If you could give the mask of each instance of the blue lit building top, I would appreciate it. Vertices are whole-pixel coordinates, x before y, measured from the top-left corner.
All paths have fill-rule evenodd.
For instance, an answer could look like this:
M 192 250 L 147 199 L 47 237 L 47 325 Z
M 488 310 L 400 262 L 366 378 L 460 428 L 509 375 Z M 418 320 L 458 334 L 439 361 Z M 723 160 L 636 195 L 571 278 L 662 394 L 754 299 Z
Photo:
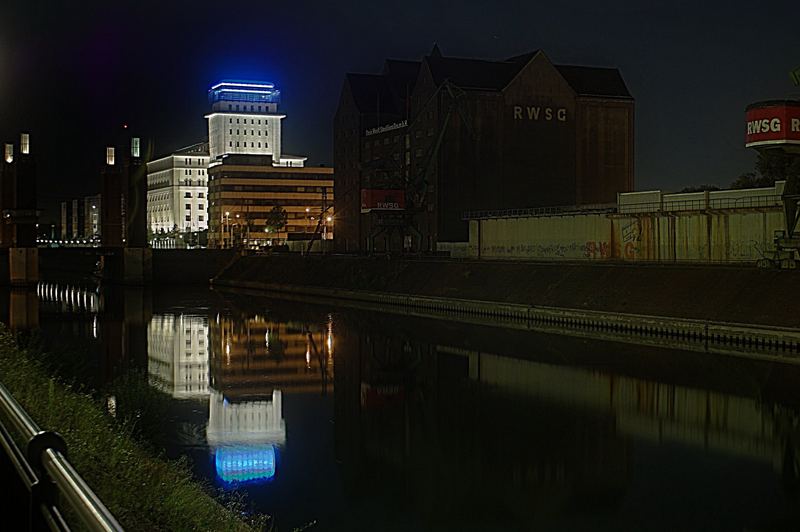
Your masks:
M 258 81 L 245 81 L 223 80 L 211 87 L 209 91 L 209 102 L 214 106 L 222 102 L 234 104 L 240 103 L 253 104 L 278 104 L 280 100 L 280 92 L 273 83 Z

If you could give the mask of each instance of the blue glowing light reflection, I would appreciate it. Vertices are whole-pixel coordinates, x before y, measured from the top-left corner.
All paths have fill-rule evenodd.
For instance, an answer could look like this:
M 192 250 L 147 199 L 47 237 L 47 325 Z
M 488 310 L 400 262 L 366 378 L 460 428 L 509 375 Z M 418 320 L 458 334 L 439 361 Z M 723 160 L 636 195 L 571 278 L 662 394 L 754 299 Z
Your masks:
M 274 477 L 276 469 L 276 450 L 273 444 L 260 445 L 247 445 L 227 446 L 216 449 L 215 462 L 217 476 L 225 483 L 237 482 L 241 483 L 250 482 L 255 483 L 267 481 Z

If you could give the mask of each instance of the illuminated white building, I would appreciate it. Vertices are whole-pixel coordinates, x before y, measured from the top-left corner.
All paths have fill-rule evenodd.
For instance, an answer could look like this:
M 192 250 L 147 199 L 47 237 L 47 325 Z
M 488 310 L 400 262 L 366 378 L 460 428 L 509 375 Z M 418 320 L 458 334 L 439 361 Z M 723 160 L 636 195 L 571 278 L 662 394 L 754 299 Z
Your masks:
M 195 232 L 204 230 L 208 228 L 207 171 L 209 160 L 208 143 L 203 142 L 186 147 L 166 156 L 147 163 L 148 179 L 147 208 L 147 221 L 149 229 L 155 234 L 171 231 L 176 228 L 181 232 Z
M 281 120 L 287 115 L 279 114 L 277 109 L 280 98 L 280 92 L 272 83 L 264 82 L 222 81 L 210 87 L 209 98 L 212 109 L 208 115 L 209 151 L 212 164 L 227 155 L 252 155 L 271 156 L 273 166 L 288 167 L 303 167 L 307 157 L 292 156 L 284 154 L 281 147 Z
M 208 319 L 202 316 L 162 314 L 153 316 L 148 326 L 148 374 L 150 383 L 177 398 L 202 397 L 209 394 Z

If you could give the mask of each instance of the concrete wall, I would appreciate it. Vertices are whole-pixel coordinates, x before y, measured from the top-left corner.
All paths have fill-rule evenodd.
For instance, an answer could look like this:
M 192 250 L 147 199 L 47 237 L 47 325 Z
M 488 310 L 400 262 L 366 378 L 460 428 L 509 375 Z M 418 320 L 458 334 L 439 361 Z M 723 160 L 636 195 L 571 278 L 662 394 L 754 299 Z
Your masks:
M 779 207 L 769 207 L 762 209 L 733 209 L 714 211 L 692 211 L 671 213 L 607 214 L 582 214 L 540 217 L 487 219 L 470 221 L 470 237 L 469 256 L 475 258 L 530 259 L 613 260 L 637 261 L 754 262 L 773 250 L 773 234 L 782 228 L 784 216 Z

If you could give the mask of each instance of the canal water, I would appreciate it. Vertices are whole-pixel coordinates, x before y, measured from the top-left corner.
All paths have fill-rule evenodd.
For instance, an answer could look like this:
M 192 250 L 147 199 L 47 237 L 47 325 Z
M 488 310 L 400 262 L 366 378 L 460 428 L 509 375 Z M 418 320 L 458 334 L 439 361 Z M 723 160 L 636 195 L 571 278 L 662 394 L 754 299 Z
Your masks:
M 699 353 L 363 311 L 280 301 L 227 291 L 111 290 L 41 283 L 35 293 L 11 293 L 3 319 L 16 329 L 30 329 L 34 344 L 60 357 L 63 371 L 96 390 L 129 373 L 144 375 L 159 405 L 141 409 L 141 424 L 151 445 L 171 458 L 187 457 L 197 477 L 224 492 L 244 495 L 248 509 L 272 515 L 278 530 L 800 530 L 800 486 L 797 451 L 800 444 L 800 372 L 797 367 Z M 106 396 L 110 415 L 125 408 L 131 397 Z

